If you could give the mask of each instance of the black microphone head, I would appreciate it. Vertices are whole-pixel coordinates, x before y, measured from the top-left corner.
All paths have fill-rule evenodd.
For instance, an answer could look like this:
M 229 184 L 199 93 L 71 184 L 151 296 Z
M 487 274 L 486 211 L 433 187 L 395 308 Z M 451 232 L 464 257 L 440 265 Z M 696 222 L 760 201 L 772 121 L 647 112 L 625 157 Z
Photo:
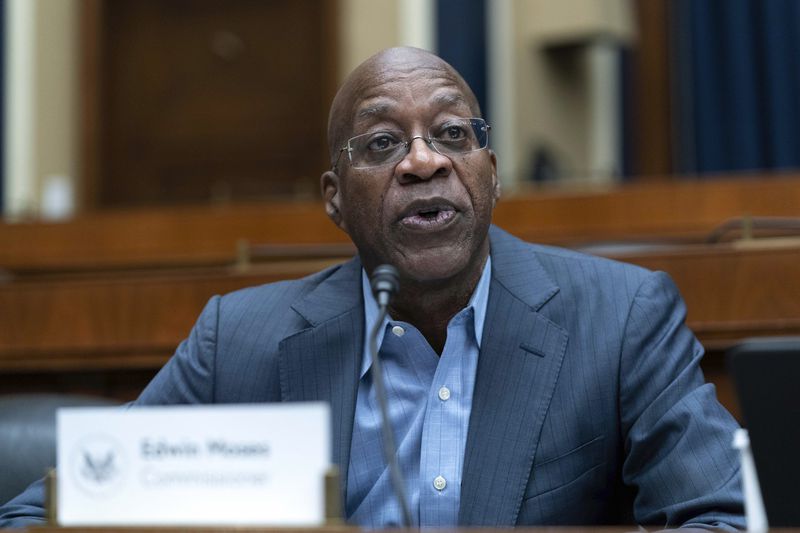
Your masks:
M 396 268 L 386 263 L 375 268 L 372 274 L 370 284 L 375 298 L 380 305 L 388 305 L 391 298 L 399 289 L 399 274 Z

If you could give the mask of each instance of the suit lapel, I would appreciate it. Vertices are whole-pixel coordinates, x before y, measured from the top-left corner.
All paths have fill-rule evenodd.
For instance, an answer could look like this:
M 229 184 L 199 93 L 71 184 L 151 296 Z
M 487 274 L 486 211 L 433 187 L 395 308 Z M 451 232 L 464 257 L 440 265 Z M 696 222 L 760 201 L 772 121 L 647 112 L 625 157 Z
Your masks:
M 459 521 L 460 525 L 514 526 L 531 470 L 542 427 L 556 384 L 567 344 L 567 334 L 563 329 L 539 313 L 540 308 L 558 293 L 558 288 L 547 275 L 530 249 L 494 227 L 490 233 L 492 252 L 492 276 L 486 320 L 477 371 L 464 463 Z
M 363 351 L 364 320 L 361 290 L 361 264 L 357 259 L 345 264 L 293 306 L 294 310 L 308 322 L 309 327 L 286 338 L 279 344 L 279 360 L 282 401 L 324 401 L 330 403 L 331 411 L 333 459 L 340 469 L 343 489 L 346 483 L 355 407 L 358 375 Z

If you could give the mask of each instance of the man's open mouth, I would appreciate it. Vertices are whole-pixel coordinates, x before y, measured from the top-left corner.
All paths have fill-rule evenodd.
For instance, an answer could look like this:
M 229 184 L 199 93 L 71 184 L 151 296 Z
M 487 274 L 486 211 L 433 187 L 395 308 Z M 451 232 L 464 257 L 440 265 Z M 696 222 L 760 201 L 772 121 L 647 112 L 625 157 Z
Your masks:
M 457 214 L 453 206 L 444 204 L 442 205 L 436 205 L 426 206 L 410 210 L 406 215 L 402 217 L 401 222 L 404 226 L 414 229 L 433 229 L 446 224 Z

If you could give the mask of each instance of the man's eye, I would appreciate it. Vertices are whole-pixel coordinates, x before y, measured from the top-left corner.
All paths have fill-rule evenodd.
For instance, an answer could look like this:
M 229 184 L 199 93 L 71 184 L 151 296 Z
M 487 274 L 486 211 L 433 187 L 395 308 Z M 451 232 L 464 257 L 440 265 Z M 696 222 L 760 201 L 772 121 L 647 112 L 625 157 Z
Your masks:
M 445 137 L 446 139 L 455 140 L 461 139 L 465 137 L 466 133 L 463 127 L 455 125 L 451 125 L 446 128 Z
M 392 136 L 388 134 L 379 134 L 368 141 L 367 145 L 367 149 L 371 151 L 381 151 L 390 149 L 394 147 L 398 144 L 398 140 Z
M 465 128 L 465 127 L 459 124 L 444 124 L 439 130 L 438 134 L 436 135 L 436 139 L 443 142 L 451 142 L 462 141 L 468 137 L 468 133 Z

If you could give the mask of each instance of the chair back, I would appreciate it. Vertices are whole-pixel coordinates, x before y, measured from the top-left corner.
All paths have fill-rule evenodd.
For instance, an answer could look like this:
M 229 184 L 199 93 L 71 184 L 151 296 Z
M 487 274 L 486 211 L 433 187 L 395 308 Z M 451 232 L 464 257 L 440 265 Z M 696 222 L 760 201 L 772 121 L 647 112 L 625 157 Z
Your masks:
M 56 425 L 55 420 L 56 410 L 61 407 L 100 406 L 110 406 L 120 403 L 110 399 L 86 396 L 58 394 L 15 394 L 11 395 L 0 395 L 0 473 L 0 506 L 20 493 L 31 483 L 43 477 L 49 469 L 55 466 L 56 456 Z

